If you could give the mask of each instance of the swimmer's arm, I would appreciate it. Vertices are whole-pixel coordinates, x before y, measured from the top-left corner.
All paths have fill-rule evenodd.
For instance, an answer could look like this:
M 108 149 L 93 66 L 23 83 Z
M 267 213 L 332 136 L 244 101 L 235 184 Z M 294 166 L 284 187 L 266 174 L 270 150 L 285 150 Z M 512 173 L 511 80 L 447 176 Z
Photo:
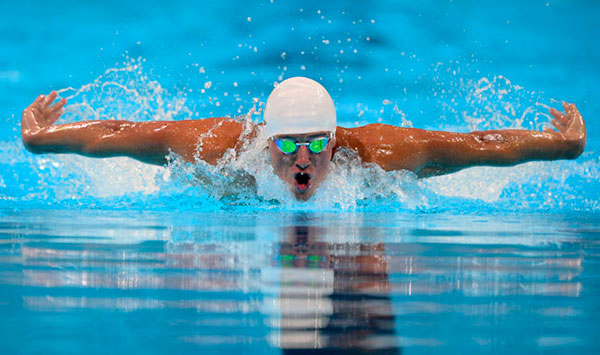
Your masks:
M 170 151 L 182 157 L 187 161 L 193 162 L 198 158 L 213 164 L 230 148 L 234 147 L 242 129 L 241 124 L 232 120 L 223 118 L 214 118 L 202 120 L 135 122 L 106 120 L 81 122 L 54 126 L 54 122 L 61 116 L 66 101 L 62 100 L 52 105 L 57 96 L 55 91 L 47 97 L 41 96 L 24 111 L 21 129 L 23 143 L 28 150 L 36 154 L 51 153 L 71 153 L 100 158 L 122 156 L 130 157 L 148 164 L 163 165 L 168 163 L 167 157 Z M 203 135 L 207 135 L 201 151 L 197 152 L 198 139 Z
M 566 115 L 554 109 L 549 110 L 553 117 L 553 123 L 557 130 L 546 129 L 542 132 L 522 130 L 496 130 L 466 133 L 431 131 L 378 124 L 369 125 L 354 129 L 341 129 L 339 136 L 340 145 L 345 145 L 357 150 L 363 161 L 376 163 L 385 170 L 409 170 L 421 177 L 427 177 L 455 172 L 468 167 L 484 165 L 491 166 L 510 166 L 534 160 L 574 159 L 582 153 L 585 146 L 586 138 L 585 123 L 574 104 L 564 104 Z
M 417 172 L 420 177 L 424 177 L 449 173 L 473 166 L 511 166 L 529 161 L 546 160 L 575 159 L 583 152 L 586 142 L 586 133 L 585 122 L 574 104 L 564 103 L 565 115 L 554 108 L 549 111 L 553 117 L 552 122 L 556 130 L 546 128 L 543 132 L 523 130 L 494 130 L 468 133 L 464 134 L 441 132 L 434 132 L 430 133 L 427 150 L 428 156 L 423 168 Z

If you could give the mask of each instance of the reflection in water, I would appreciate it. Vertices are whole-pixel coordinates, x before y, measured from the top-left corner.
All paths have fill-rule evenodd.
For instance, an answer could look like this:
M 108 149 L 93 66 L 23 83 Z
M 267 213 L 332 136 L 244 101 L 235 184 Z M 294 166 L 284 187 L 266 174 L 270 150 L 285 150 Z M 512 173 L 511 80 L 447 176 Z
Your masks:
M 319 238 L 319 228 L 307 226 L 288 227 L 285 240 L 280 244 L 280 290 L 277 302 L 279 309 L 278 319 L 273 317 L 271 324 L 280 331 L 274 332 L 270 338 L 272 344 L 284 349 L 284 353 L 292 353 L 309 349 L 329 352 L 336 350 L 341 352 L 400 353 L 396 343 L 394 317 L 390 295 L 390 286 L 383 244 L 343 243 L 328 243 Z
M 598 262 L 600 247 L 594 236 L 562 233 L 531 234 L 525 224 L 493 224 L 491 229 L 453 229 L 451 225 L 409 228 L 405 225 L 387 226 L 380 220 L 368 227 L 365 221 L 339 220 L 334 223 L 294 216 L 265 227 L 264 221 L 250 223 L 223 217 L 206 224 L 144 224 L 143 220 L 124 220 L 107 228 L 106 219 L 90 220 L 86 231 L 79 236 L 71 225 L 53 218 L 51 223 L 0 223 L 0 316 L 9 327 L 0 332 L 28 344 L 27 334 L 36 334 L 36 344 L 69 343 L 85 338 L 89 344 L 110 342 L 116 349 L 143 352 L 172 349 L 190 353 L 200 348 L 218 352 L 306 352 L 362 352 L 385 353 L 454 350 L 469 348 L 482 350 L 505 349 L 587 350 L 595 346 L 597 295 L 600 290 Z M 101 332 L 87 333 L 99 322 L 106 325 Z M 142 348 L 128 349 L 128 344 L 143 344 Z M 72 335 L 75 330 L 82 330 L 78 337 Z

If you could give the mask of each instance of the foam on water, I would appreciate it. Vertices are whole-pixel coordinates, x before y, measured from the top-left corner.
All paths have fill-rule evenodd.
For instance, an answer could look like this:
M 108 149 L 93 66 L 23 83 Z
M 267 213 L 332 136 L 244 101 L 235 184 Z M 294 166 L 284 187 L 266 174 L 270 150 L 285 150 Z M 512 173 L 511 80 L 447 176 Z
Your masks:
M 165 168 L 147 165 L 127 158 L 93 159 L 72 155 L 53 155 L 35 156 L 26 152 L 18 139 L 1 147 L 0 156 L 10 157 L 11 173 L 7 170 L 0 173 L 0 185 L 3 200 L 23 206 L 79 206 L 105 208 L 204 210 L 238 209 L 335 210 L 397 210 L 435 212 L 441 210 L 475 211 L 504 209 L 531 210 L 567 209 L 574 210 L 598 210 L 600 188 L 597 181 L 599 162 L 587 152 L 578 161 L 533 162 L 510 168 L 481 167 L 464 170 L 454 174 L 420 180 L 407 171 L 387 172 L 375 165 L 361 163 L 359 157 L 352 151 L 340 149 L 334 158 L 330 175 L 308 203 L 296 201 L 290 191 L 274 174 L 270 162 L 263 130 L 259 126 L 257 138 L 250 138 L 250 133 L 260 118 L 261 100 L 255 99 L 253 108 L 244 115 L 235 118 L 245 123 L 244 144 L 240 152 L 228 151 L 215 167 L 202 161 L 191 164 L 174 155 L 170 155 L 170 164 Z M 190 100 L 185 91 L 170 93 L 144 72 L 142 59 L 128 60 L 123 67 L 109 69 L 102 76 L 78 89 L 66 88 L 59 93 L 71 101 L 58 124 L 86 120 L 123 119 L 134 121 L 196 119 L 211 98 L 201 95 Z M 547 105 L 539 102 L 537 94 L 528 92 L 502 77 L 473 79 L 461 78 L 450 80 L 437 79 L 436 95 L 442 103 L 444 122 L 440 123 L 442 129 L 468 130 L 498 128 L 521 128 L 540 129 L 548 122 Z M 388 112 L 393 103 L 393 113 L 387 119 L 409 127 L 411 123 L 395 102 L 383 99 L 380 112 Z M 199 150 L 204 137 L 199 137 Z

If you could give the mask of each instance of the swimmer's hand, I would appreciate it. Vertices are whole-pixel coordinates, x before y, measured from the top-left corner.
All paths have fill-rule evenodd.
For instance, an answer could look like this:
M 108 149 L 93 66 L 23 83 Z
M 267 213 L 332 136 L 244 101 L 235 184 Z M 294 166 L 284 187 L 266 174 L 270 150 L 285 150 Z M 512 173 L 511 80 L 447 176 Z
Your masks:
M 29 150 L 31 141 L 46 128 L 52 126 L 60 117 L 64 111 L 64 107 L 67 102 L 66 98 L 54 103 L 58 95 L 56 91 L 52 91 L 48 96 L 41 95 L 29 106 L 25 109 L 22 115 L 21 129 L 22 139 L 25 145 Z
M 583 151 L 586 144 L 586 128 L 585 123 L 575 104 L 563 102 L 565 114 L 553 108 L 550 109 L 550 113 L 553 117 L 552 123 L 556 129 L 556 131 L 550 128 L 544 128 L 544 132 L 548 133 L 554 136 L 558 143 L 565 144 L 565 157 L 569 159 L 576 159 Z

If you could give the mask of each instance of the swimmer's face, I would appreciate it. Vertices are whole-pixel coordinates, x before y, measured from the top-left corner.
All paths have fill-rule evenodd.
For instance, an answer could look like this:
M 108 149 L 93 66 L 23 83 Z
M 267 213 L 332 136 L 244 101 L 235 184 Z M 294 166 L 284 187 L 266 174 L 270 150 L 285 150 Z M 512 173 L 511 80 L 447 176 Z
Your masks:
M 277 176 L 290 186 L 297 199 L 305 201 L 313 195 L 317 188 L 328 175 L 330 162 L 333 155 L 333 148 L 335 145 L 335 136 L 331 137 L 325 149 L 319 153 L 314 153 L 309 150 L 308 146 L 304 145 L 300 145 L 294 153 L 288 154 L 283 153 L 275 144 L 275 139 L 280 138 L 290 139 L 299 143 L 308 142 L 319 138 L 328 136 L 329 132 L 317 132 L 313 133 L 294 135 L 279 135 L 269 140 L 269 149 L 271 157 L 271 163 Z

